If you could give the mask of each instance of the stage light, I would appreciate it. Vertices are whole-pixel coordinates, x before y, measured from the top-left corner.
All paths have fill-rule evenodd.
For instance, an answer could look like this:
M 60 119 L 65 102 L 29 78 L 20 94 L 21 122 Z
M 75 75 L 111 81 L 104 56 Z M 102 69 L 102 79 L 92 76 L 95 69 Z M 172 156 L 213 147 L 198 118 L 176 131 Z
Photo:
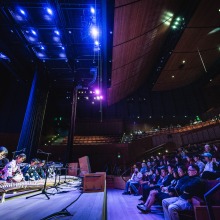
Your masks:
M 184 65 L 186 61 L 184 60 L 182 62 Z
M 37 53 L 37 55 L 40 59 L 41 58 L 45 56 L 43 53 Z
M 97 47 L 99 45 L 99 41 L 95 40 L 97 41 L 94 42 Z
M 40 48 L 40 49 L 44 50 L 45 49 L 42 45 Z
M 33 35 L 37 35 L 36 31 L 32 30 L 31 29 L 31 32 Z
M 95 92 L 96 95 L 99 95 L 100 94 L 100 90 L 98 89 L 96 89 Z
M 29 39 L 29 40 L 33 42 L 37 40 L 33 37 L 31 36 L 27 38 Z
M 91 29 L 91 33 L 94 38 L 96 38 L 99 34 L 98 29 L 96 27 L 92 27 Z
M 26 15 L 25 11 L 21 9 L 19 10 L 21 14 Z
M 92 14 L 95 14 L 95 10 L 92 6 L 90 10 Z
M 67 56 L 63 53 L 61 53 L 58 55 L 62 58 L 65 58 Z
M 176 76 L 172 75 L 172 79 L 173 78 Z
M 55 42 L 59 42 L 60 40 L 60 38 L 56 36 L 54 36 L 53 39 Z
M 62 46 L 62 48 L 61 46 L 62 50 L 66 49 Z
M 54 31 L 55 34 L 60 35 L 60 32 L 57 30 Z
M 53 13 L 52 9 L 48 8 L 46 9 L 48 13 L 48 14 L 53 15 Z

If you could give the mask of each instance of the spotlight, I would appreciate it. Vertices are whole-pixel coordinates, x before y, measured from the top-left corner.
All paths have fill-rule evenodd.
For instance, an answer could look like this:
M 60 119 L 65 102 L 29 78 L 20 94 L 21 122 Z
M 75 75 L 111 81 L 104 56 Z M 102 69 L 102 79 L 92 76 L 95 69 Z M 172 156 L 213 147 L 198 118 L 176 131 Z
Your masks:
M 44 50 L 45 49 L 42 45 L 40 48 L 40 49 Z
M 54 31 L 55 34 L 60 35 L 60 32 L 57 30 Z
M 92 6 L 90 10 L 92 14 L 95 14 L 95 10 Z
M 21 14 L 26 15 L 25 11 L 21 9 L 19 10 Z
M 96 95 L 99 95 L 100 94 L 100 90 L 98 89 L 96 89 L 95 92 Z
M 91 29 L 91 33 L 94 38 L 96 38 L 97 37 L 99 33 L 97 28 L 96 27 L 92 27 Z
M 48 8 L 46 9 L 48 13 L 48 14 L 53 15 L 53 13 L 52 9 Z
M 37 35 L 36 31 L 32 30 L 31 31 L 33 35 Z
M 94 42 L 97 47 L 99 45 L 99 41 L 95 40 L 97 41 Z

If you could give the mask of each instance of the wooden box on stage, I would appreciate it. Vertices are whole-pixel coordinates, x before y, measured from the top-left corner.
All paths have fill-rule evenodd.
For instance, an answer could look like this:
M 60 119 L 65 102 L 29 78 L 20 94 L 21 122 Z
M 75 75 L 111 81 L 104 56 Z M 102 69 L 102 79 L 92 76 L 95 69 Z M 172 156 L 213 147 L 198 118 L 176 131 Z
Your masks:
M 78 167 L 78 163 L 69 163 L 68 166 L 68 175 L 73 176 L 77 176 Z
M 104 172 L 97 172 L 99 173 L 95 173 L 85 174 L 84 176 L 83 191 L 86 192 L 103 192 L 105 187 L 105 185 L 106 173 Z

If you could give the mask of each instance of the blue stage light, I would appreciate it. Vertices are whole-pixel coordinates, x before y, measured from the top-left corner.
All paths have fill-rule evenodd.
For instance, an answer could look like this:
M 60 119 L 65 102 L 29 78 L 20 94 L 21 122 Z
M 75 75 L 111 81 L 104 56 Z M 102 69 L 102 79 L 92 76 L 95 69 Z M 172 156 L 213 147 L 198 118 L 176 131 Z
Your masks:
M 19 10 L 21 14 L 26 15 L 25 11 L 21 9 Z
M 60 32 L 57 30 L 54 31 L 55 34 L 60 35 Z
M 90 10 L 92 14 L 95 14 L 95 10 L 92 6 Z
M 31 29 L 32 34 L 37 35 L 36 31 L 32 30 Z
M 44 50 L 45 49 L 42 45 L 40 48 L 40 49 Z
M 41 58 L 45 56 L 43 53 L 37 53 L 37 55 L 40 59 Z
M 91 33 L 94 38 L 96 38 L 99 34 L 99 32 L 97 28 L 93 26 L 91 29 Z
M 66 49 L 62 46 L 62 48 L 61 46 L 62 50 Z
M 29 40 L 33 42 L 36 41 L 36 38 L 35 38 L 31 36 L 27 38 L 29 39 Z
M 46 9 L 48 13 L 48 14 L 53 15 L 53 13 L 52 9 L 48 8 Z
M 62 58 L 66 58 L 66 57 L 65 53 L 61 53 L 58 55 Z
M 56 36 L 54 36 L 53 39 L 55 42 L 59 42 L 60 40 L 60 38 Z
M 99 41 L 95 40 L 97 41 L 94 42 L 97 47 L 99 45 Z

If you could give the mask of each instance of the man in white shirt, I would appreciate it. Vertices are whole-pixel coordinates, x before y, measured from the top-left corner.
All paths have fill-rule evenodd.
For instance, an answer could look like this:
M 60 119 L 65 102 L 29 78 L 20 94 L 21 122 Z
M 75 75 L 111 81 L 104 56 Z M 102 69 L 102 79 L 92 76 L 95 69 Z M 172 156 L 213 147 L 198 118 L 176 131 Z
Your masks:
M 138 168 L 135 168 L 134 173 L 133 172 L 132 176 L 126 183 L 125 189 L 123 193 L 121 194 L 126 195 L 130 194 L 129 192 L 129 188 L 131 184 L 136 184 L 136 183 L 138 184 L 141 179 L 142 179 L 143 175 L 142 173 L 138 171 Z

